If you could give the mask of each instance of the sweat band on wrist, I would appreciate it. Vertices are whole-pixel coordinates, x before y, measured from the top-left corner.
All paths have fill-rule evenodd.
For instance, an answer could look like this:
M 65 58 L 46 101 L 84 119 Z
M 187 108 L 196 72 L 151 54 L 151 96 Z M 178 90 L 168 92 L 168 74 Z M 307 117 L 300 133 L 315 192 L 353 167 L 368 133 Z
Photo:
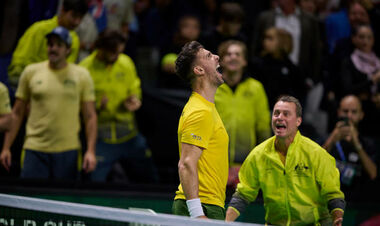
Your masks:
M 187 200 L 186 202 L 190 216 L 191 218 L 195 218 L 201 216 L 205 215 L 204 214 L 201 203 L 199 198 L 195 199 Z

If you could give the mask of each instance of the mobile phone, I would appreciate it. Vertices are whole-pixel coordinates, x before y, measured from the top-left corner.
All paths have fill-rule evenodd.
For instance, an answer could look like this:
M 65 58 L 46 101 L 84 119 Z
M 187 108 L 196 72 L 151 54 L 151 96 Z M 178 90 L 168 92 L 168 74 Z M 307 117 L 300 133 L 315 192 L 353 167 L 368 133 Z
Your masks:
M 338 121 L 342 121 L 343 122 L 343 126 L 348 126 L 349 125 L 349 121 L 348 117 L 342 117 L 338 118 Z

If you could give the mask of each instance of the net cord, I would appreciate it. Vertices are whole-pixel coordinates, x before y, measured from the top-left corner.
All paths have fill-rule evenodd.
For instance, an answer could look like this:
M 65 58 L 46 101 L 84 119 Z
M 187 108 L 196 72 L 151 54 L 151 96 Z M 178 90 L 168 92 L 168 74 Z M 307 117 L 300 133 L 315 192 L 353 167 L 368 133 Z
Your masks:
M 107 220 L 123 222 L 130 222 L 150 224 L 157 224 L 171 226 L 183 225 L 188 226 L 234 226 L 260 226 L 260 224 L 255 224 L 236 222 L 226 222 L 219 220 L 210 220 L 194 219 L 187 217 L 161 213 L 153 215 L 149 213 L 110 207 L 99 206 L 58 201 L 34 198 L 4 194 L 0 194 L 0 206 L 30 210 L 35 211 L 39 211 L 57 214 L 69 215 L 74 216 L 91 218 Z

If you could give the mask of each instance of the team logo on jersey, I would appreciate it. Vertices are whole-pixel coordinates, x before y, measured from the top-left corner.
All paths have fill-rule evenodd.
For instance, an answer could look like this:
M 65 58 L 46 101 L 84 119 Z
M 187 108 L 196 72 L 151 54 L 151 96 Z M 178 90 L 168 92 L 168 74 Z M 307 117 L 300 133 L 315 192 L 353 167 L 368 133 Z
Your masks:
M 76 85 L 75 81 L 69 79 L 65 79 L 67 80 L 64 80 L 64 86 L 67 87 L 75 87 Z
M 203 139 L 199 136 L 195 135 L 196 134 L 191 133 L 191 137 L 196 140 L 201 140 Z

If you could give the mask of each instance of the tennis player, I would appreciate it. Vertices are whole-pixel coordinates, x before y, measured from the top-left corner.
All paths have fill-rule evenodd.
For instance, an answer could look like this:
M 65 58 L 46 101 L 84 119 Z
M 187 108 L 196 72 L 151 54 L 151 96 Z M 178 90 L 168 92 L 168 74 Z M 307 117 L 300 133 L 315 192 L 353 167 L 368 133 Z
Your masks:
M 176 61 L 176 73 L 182 78 L 190 82 L 193 92 L 184 108 L 179 122 L 178 131 L 178 137 L 180 156 L 178 167 L 180 182 L 173 206 L 173 213 L 179 215 L 184 215 L 192 217 L 222 219 L 226 218 L 224 209 L 226 186 L 228 175 L 228 136 L 223 124 L 215 107 L 214 98 L 217 89 L 224 81 L 220 72 L 219 57 L 204 48 L 198 42 L 194 41 L 184 46 Z

